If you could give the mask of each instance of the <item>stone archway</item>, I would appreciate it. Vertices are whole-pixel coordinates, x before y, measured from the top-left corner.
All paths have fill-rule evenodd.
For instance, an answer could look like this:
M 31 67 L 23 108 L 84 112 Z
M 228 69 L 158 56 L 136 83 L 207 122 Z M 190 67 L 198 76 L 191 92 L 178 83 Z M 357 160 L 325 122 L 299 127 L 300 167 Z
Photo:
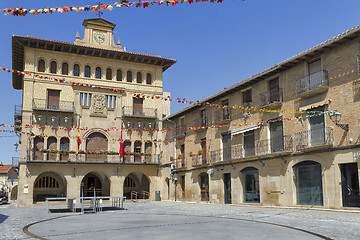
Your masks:
M 199 180 L 201 196 L 201 201 L 209 201 L 209 175 L 205 172 L 204 172 L 199 175 Z
M 13 200 L 17 200 L 18 192 L 18 185 L 15 185 L 11 190 L 11 194 L 10 199 Z
M 260 203 L 260 194 L 259 175 L 259 171 L 257 168 L 251 167 L 247 167 L 242 170 L 241 171 L 240 175 L 243 188 L 243 202 L 246 203 Z
M 110 192 L 110 182 L 106 175 L 103 179 L 101 176 L 94 172 L 89 172 L 91 173 L 86 174 L 82 180 L 81 185 L 81 191 L 80 196 L 89 197 L 90 197 L 94 196 L 94 192 L 97 196 L 109 196 Z
M 150 184 L 149 180 L 144 174 L 137 172 L 132 172 L 126 177 L 124 182 L 123 189 L 124 196 L 128 198 L 129 199 L 131 199 L 131 192 L 134 191 L 138 193 L 138 198 L 141 199 L 148 199 L 150 195 L 145 193 L 149 193 L 150 188 Z
M 107 151 L 108 149 L 108 142 L 107 137 L 103 134 L 99 132 L 95 132 L 90 134 L 87 138 L 86 143 L 86 150 L 91 152 L 102 151 Z M 89 153 L 90 154 L 86 154 L 86 161 L 96 161 L 103 162 L 107 159 L 107 155 L 103 154 L 99 154 Z
M 323 206 L 323 196 L 321 164 L 317 162 L 313 161 L 303 161 L 293 166 L 295 178 L 294 177 L 296 189 L 297 205 L 318 205 Z
M 33 193 L 33 200 L 34 204 L 36 202 L 45 201 L 45 198 L 54 197 L 66 197 L 66 180 L 62 178 L 57 174 L 53 172 L 46 172 L 39 175 L 34 182 Z

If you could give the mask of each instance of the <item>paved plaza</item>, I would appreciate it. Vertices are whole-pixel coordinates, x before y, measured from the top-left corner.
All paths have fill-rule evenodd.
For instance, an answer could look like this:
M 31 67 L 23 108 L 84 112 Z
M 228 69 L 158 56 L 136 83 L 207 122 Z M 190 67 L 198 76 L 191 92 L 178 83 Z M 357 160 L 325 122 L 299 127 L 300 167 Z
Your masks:
M 126 210 L 106 211 L 94 214 L 66 213 L 47 213 L 46 208 L 42 206 L 23 208 L 15 208 L 12 204 L 0 206 L 0 239 L 34 239 L 23 232 L 24 227 L 28 234 L 43 239 L 170 239 L 219 239 L 223 238 L 232 239 L 360 239 L 360 212 L 320 210 L 299 208 L 283 208 L 195 203 L 174 202 L 164 201 L 160 202 L 125 203 Z

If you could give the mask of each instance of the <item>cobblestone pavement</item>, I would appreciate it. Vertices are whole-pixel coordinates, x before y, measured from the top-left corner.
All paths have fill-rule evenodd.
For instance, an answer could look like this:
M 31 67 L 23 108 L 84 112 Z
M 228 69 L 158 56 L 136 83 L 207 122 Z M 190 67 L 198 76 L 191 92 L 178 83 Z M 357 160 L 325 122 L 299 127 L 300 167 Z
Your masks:
M 137 239 L 155 239 L 155 234 L 161 232 L 163 236 L 172 237 L 170 229 L 175 229 L 181 224 L 184 229 L 189 229 L 189 232 L 183 231 L 184 235 L 179 237 L 184 238 L 191 233 L 190 229 L 199 231 L 201 225 L 212 229 L 216 232 L 222 234 L 216 235 L 217 239 L 221 236 L 231 239 L 239 239 L 239 235 L 231 235 L 237 228 L 248 229 L 253 229 L 254 233 L 244 232 L 241 239 L 264 239 L 263 232 L 282 231 L 287 237 L 285 228 L 264 224 L 269 223 L 282 225 L 304 230 L 315 233 L 334 239 L 360 239 L 360 212 L 336 211 L 296 208 L 284 208 L 212 204 L 161 201 L 155 202 L 125 203 L 125 211 L 115 211 L 84 215 L 64 213 L 47 213 L 45 207 L 15 208 L 12 204 L 0 206 L 0 239 L 32 239 L 22 232 L 23 227 L 31 223 L 62 216 L 71 216 L 33 225 L 28 228 L 30 232 L 52 239 L 81 239 L 99 236 L 106 236 L 107 231 L 94 230 L 91 236 L 73 234 L 77 230 L 82 233 L 89 232 L 89 222 L 100 220 L 99 228 L 103 226 L 113 233 L 106 239 L 120 239 L 117 231 L 121 230 L 122 236 L 134 234 L 129 226 L 130 222 L 137 230 Z M 78 224 L 72 235 L 65 233 L 59 236 L 59 230 L 49 229 L 59 223 L 60 230 L 63 224 L 74 226 Z M 292 234 L 302 236 L 303 232 L 293 230 Z M 108 225 L 107 220 L 118 225 Z M 151 231 L 149 229 L 154 226 L 159 227 Z M 141 235 L 139 229 L 146 235 Z M 125 228 L 119 229 L 120 225 Z

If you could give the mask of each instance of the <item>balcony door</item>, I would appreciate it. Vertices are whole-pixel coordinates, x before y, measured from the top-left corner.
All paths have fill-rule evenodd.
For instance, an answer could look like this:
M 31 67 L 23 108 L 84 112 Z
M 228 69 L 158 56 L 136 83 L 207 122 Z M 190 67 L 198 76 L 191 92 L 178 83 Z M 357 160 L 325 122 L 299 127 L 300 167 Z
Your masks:
M 279 78 L 275 78 L 275 79 L 269 81 L 270 95 L 270 103 L 277 102 L 281 101 L 280 100 L 279 91 Z
M 313 146 L 319 146 L 325 144 L 325 123 L 324 114 L 320 114 L 322 115 L 316 115 L 309 118 L 310 132 L 309 131 L 310 145 Z M 311 110 L 308 114 L 311 115 L 315 113 L 313 112 L 323 111 L 325 110 L 324 106 L 312 109 Z
M 137 98 L 133 98 L 133 115 L 143 115 L 143 99 Z
M 47 107 L 49 109 L 59 109 L 60 97 L 60 90 L 48 90 Z
M 309 64 L 309 90 L 312 90 L 318 88 L 318 87 L 323 85 L 322 79 L 321 64 L 321 60 L 318 60 Z
M 223 161 L 226 161 L 231 160 L 231 132 L 225 132 L 227 133 L 222 133 L 222 150 L 223 154 L 222 155 Z
M 206 150 L 206 138 L 202 138 L 204 139 L 201 139 L 201 143 L 202 157 L 202 164 L 207 164 L 207 160 L 206 155 L 207 157 Z
M 270 123 L 270 136 L 271 152 L 280 152 L 284 150 L 283 128 L 283 122 L 281 121 L 276 121 L 278 122 L 274 122 Z
M 244 133 L 244 145 L 245 157 L 251 156 L 255 155 L 255 141 L 254 130 L 252 130 Z

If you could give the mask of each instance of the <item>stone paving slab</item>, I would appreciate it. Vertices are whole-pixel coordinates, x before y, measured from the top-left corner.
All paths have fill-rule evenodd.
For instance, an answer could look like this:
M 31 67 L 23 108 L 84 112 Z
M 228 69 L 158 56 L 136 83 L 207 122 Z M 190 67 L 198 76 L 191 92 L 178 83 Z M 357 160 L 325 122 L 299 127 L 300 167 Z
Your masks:
M 284 208 L 248 206 L 194 203 L 162 201 L 158 202 L 126 203 L 124 210 L 85 215 L 64 213 L 48 214 L 45 207 L 14 208 L 13 204 L 0 206 L 0 239 L 33 239 L 21 231 L 26 225 L 55 217 L 66 217 L 44 223 L 55 226 L 67 221 L 75 221 L 68 230 L 70 234 L 56 239 L 69 239 L 74 238 L 81 239 L 75 232 L 100 231 L 90 225 L 97 222 L 104 229 L 101 236 L 113 236 L 106 239 L 119 239 L 119 234 L 136 234 L 137 238 L 129 239 L 159 239 L 163 236 L 167 238 L 174 236 L 171 229 L 176 229 L 179 238 L 199 236 L 195 234 L 212 232 L 208 237 L 217 236 L 217 239 L 225 237 L 229 239 L 238 239 L 239 235 L 245 239 L 263 239 L 267 233 L 277 233 L 279 228 L 285 235 L 289 232 L 296 230 L 259 223 L 253 223 L 246 220 L 289 226 L 320 234 L 333 239 L 360 239 L 360 212 L 334 211 L 298 208 Z M 52 229 L 45 225 L 36 224 L 29 227 L 30 231 L 45 235 L 59 235 L 57 228 Z M 303 232 L 295 231 L 291 236 L 302 236 Z M 241 234 L 235 228 L 241 228 Z M 162 226 L 166 223 L 175 225 Z M 46 232 L 46 229 L 51 229 L 55 231 L 51 231 Z M 155 237 L 159 232 L 164 234 Z M 267 235 L 268 240 L 274 238 Z M 137 227 L 132 230 L 130 226 Z M 40 230 L 45 227 L 45 232 Z M 252 228 L 252 232 L 246 230 Z

